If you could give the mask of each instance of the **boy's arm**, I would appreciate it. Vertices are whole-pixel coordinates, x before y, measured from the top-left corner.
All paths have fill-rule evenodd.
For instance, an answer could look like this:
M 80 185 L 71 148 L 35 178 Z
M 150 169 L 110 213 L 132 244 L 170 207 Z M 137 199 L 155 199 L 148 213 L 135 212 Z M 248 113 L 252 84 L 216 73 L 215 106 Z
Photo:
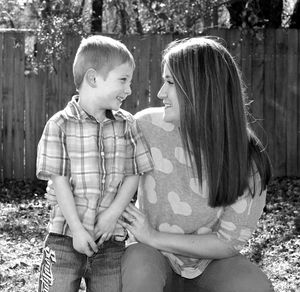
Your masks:
M 121 215 L 130 202 L 136 191 L 138 187 L 139 179 L 139 175 L 128 175 L 130 176 L 125 176 L 124 180 L 114 200 L 108 208 L 99 215 L 99 219 L 96 228 L 96 238 L 101 237 L 97 245 L 101 245 L 111 234 L 110 234 L 113 230 L 118 219 Z
M 125 176 L 124 180 L 114 200 L 108 209 L 118 219 L 130 202 L 134 195 L 137 190 L 139 181 L 139 175 L 131 175 L 129 176 Z
M 82 224 L 78 215 L 73 195 L 70 186 L 69 182 L 69 178 L 65 176 L 52 175 L 51 178 L 53 182 L 54 189 L 58 203 L 59 207 L 67 222 L 72 234 L 73 238 L 73 246 L 78 252 L 86 254 L 87 256 L 91 256 L 95 252 L 97 252 L 97 246 L 94 241 L 90 234 L 86 231 Z

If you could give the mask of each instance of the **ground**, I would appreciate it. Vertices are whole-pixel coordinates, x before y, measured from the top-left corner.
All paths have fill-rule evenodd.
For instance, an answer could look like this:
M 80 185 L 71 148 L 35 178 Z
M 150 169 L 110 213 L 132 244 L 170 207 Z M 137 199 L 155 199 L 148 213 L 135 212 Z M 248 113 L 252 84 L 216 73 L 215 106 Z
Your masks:
M 23 181 L 6 181 L 0 185 L 0 291 L 7 292 L 27 292 L 36 291 L 37 287 L 38 273 L 42 252 L 43 240 L 45 236 L 49 210 L 43 196 L 45 188 L 45 184 L 41 182 Z M 277 292 L 300 292 L 300 178 L 294 177 L 280 177 L 273 180 L 269 187 L 266 207 L 258 225 L 258 228 L 243 251 L 245 255 L 258 264 L 271 280 Z

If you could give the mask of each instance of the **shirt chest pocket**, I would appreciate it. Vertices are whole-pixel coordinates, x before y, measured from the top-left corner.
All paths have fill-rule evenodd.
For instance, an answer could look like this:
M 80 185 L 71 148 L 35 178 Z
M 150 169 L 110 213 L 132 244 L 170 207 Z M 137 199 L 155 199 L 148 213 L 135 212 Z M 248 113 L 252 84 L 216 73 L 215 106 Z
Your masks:
M 67 138 L 66 141 L 67 150 L 70 161 L 72 173 L 79 173 L 98 172 L 99 163 L 99 158 L 100 154 L 98 145 L 97 138 L 91 135 L 87 135 L 83 137 L 79 135 L 75 135 Z
M 104 148 L 103 146 L 104 155 L 106 170 L 108 173 L 112 173 L 115 175 L 124 175 L 125 167 L 127 156 L 127 142 L 124 136 L 114 136 L 116 137 L 111 137 L 104 140 Z

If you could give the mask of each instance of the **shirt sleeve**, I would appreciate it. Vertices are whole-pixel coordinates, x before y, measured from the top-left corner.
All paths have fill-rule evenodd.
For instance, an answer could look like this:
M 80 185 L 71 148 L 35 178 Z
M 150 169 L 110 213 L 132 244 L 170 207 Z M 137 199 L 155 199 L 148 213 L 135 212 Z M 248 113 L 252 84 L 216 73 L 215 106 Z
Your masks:
M 66 138 L 64 133 L 61 128 L 57 125 L 55 121 L 49 120 L 46 125 L 44 129 L 43 133 L 38 145 L 37 154 L 37 161 L 36 172 L 37 178 L 44 180 L 50 180 L 51 175 L 70 176 L 70 163 L 67 152 L 65 142 Z
M 261 191 L 260 177 L 257 172 L 256 174 L 252 176 L 249 188 L 247 188 L 242 196 L 233 204 L 224 208 L 224 212 L 222 214 L 219 219 L 219 223 L 218 228 L 216 231 L 218 238 L 226 242 L 232 246 L 235 250 L 240 251 L 244 246 L 247 242 L 256 228 L 259 219 L 263 211 L 265 205 L 266 195 L 267 190 Z M 251 194 L 250 189 L 255 193 L 253 198 Z
M 132 121 L 128 122 L 128 127 L 125 135 L 126 139 L 126 154 L 125 175 L 136 175 L 140 174 L 140 175 L 153 169 L 153 162 L 148 144 L 142 132 L 135 119 Z

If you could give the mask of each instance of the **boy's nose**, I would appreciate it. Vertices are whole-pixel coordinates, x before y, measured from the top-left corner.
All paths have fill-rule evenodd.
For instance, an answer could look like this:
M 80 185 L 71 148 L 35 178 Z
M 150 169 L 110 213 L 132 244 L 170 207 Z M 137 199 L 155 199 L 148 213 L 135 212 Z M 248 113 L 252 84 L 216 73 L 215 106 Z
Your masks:
M 131 95 L 132 92 L 130 87 L 125 89 L 125 94 L 130 95 Z

